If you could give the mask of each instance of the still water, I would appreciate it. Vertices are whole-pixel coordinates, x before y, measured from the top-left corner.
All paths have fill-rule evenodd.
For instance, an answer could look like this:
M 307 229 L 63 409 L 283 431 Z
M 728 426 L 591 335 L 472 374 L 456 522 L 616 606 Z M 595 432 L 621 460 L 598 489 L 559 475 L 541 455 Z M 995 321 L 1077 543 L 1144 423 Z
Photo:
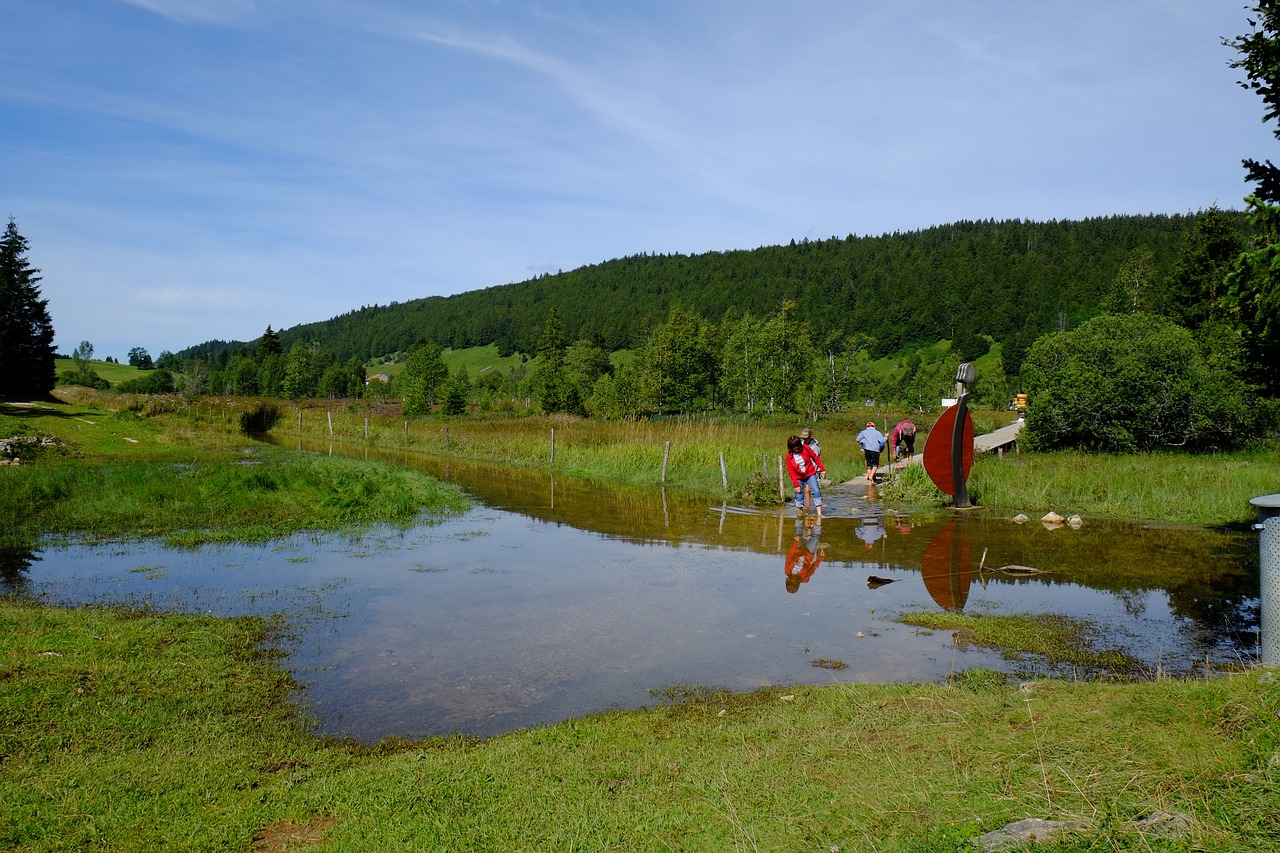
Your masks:
M 371 531 L 357 538 L 301 535 L 266 546 L 211 546 L 188 552 L 147 543 L 61 547 L 15 558 L 0 571 L 3 587 L 54 602 L 144 602 L 160 608 L 228 614 L 285 614 L 293 630 L 285 643 L 289 665 L 304 688 L 298 698 L 323 732 L 371 742 L 388 735 L 414 737 L 455 732 L 489 735 L 600 711 L 654 704 L 654 691 L 690 684 L 748 690 L 759 686 L 944 679 L 954 671 L 979 666 L 1026 674 L 1045 671 L 1033 661 L 1011 662 L 988 650 L 956 644 L 950 632 L 927 632 L 895 621 L 903 613 L 946 609 L 975 614 L 1054 613 L 1089 619 L 1099 626 L 1098 646 L 1123 649 L 1154 672 L 1183 673 L 1252 661 L 1258 651 L 1257 541 L 1245 535 L 1088 522 L 1079 530 L 1018 524 L 982 511 L 915 518 L 883 514 L 879 503 L 835 486 L 828 496 L 828 516 L 817 529 L 797 525 L 793 513 L 761 512 L 676 497 L 663 491 L 625 492 L 554 477 L 402 454 L 389 457 L 458 483 L 476 499 L 475 509 L 439 524 Z M 1000 568 L 1029 566 L 1041 573 L 1024 577 Z

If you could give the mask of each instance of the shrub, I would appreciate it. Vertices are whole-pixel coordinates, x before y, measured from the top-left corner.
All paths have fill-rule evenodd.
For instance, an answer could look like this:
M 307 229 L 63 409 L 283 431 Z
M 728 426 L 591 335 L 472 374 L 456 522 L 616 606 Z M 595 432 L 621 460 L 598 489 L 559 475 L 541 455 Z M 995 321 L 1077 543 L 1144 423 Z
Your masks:
M 1199 342 L 1191 332 L 1159 316 L 1137 313 L 1126 315 L 1101 315 L 1073 330 L 1045 336 L 1036 341 L 1027 357 L 1022 375 L 1029 396 L 1027 423 L 1022 439 L 1033 449 L 1082 448 L 1129 452 L 1175 447 L 1201 449 L 1233 447 L 1255 437 L 1260 420 L 1253 389 L 1242 380 L 1238 355 L 1213 328 L 1205 329 Z
M 123 394 L 163 394 L 172 393 L 175 388 L 173 376 L 168 370 L 162 369 L 146 372 L 140 377 L 121 383 L 115 390 Z

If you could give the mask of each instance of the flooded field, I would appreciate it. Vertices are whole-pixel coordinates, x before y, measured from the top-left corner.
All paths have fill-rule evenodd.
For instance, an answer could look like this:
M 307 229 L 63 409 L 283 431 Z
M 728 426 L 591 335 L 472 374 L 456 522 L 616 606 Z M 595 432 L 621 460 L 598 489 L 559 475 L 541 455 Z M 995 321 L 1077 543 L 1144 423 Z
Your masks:
M 1035 521 L 1020 525 L 982 510 L 917 518 L 889 515 L 851 490 L 830 489 L 828 516 L 819 528 L 798 526 L 793 513 L 763 512 L 675 497 L 662 491 L 622 492 L 569 480 L 403 454 L 391 458 L 461 484 L 478 502 L 471 512 L 440 524 L 371 532 L 359 538 L 300 536 L 266 546 L 214 546 L 186 552 L 144 543 L 98 547 L 75 546 L 7 556 L 0 568 L 4 588 L 55 602 L 145 602 L 162 609 L 286 615 L 292 627 L 287 664 L 306 688 L 299 699 L 315 717 L 319 731 L 367 740 L 458 732 L 488 735 L 603 710 L 653 705 L 656 692 L 689 684 L 749 690 L 760 685 L 938 679 L 974 666 L 1035 673 L 1035 661 L 1010 662 L 991 651 L 957 644 L 949 632 L 923 631 L 895 621 L 901 613 L 944 609 L 983 614 L 1062 614 L 1091 620 L 1101 628 L 1099 643 L 1137 657 L 1151 672 L 1184 673 L 1249 662 L 1258 654 L 1257 539 L 1246 535 L 1099 523 L 1050 530 Z

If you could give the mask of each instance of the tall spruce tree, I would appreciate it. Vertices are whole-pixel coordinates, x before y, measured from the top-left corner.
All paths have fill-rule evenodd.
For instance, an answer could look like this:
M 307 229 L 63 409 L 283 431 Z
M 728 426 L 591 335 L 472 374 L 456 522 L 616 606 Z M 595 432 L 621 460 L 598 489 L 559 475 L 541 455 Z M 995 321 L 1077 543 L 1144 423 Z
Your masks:
M 54 332 L 46 300 L 40 295 L 38 270 L 30 265 L 26 256 L 29 243 L 18 231 L 15 220 L 11 219 L 0 242 L 0 398 L 27 399 L 45 396 L 53 389 L 56 379 L 53 342 Z
M 1274 368 L 1280 361 L 1280 169 L 1271 162 L 1245 159 L 1246 180 L 1256 185 L 1254 194 L 1248 197 L 1250 220 L 1259 233 L 1253 246 L 1241 255 L 1227 277 L 1224 303 L 1241 325 L 1253 376 L 1273 395 L 1280 394 L 1280 372 Z M 1254 16 L 1249 19 L 1251 33 L 1224 40 L 1224 44 L 1237 50 L 1241 57 L 1229 64 L 1245 72 L 1247 78 L 1239 85 L 1258 94 L 1264 101 L 1263 121 L 1274 125 L 1273 134 L 1280 140 L 1280 0 L 1259 0 L 1252 9 Z

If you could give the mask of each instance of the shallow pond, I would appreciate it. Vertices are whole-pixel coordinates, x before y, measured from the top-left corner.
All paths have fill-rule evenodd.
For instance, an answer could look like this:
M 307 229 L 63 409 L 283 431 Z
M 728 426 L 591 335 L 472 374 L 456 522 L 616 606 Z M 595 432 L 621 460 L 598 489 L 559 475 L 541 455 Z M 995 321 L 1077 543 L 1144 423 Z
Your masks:
M 369 741 L 455 732 L 488 735 L 609 709 L 653 705 L 655 691 L 697 684 L 747 690 L 763 685 L 939 679 L 973 666 L 1036 672 L 1035 662 L 1010 662 L 991 651 L 955 643 L 950 632 L 926 632 L 894 621 L 902 613 L 945 609 L 976 613 L 1054 613 L 1089 619 L 1101 627 L 1099 645 L 1123 649 L 1153 672 L 1182 673 L 1252 661 L 1258 653 L 1257 543 L 1250 535 L 1087 522 L 1080 530 L 1016 524 L 981 510 L 921 518 L 882 515 L 880 505 L 839 487 L 830 490 L 828 516 L 816 531 L 797 525 L 792 513 L 760 512 L 675 497 L 668 492 L 621 492 L 567 479 L 399 453 L 390 457 L 459 483 L 477 499 L 476 509 L 437 525 L 371 531 L 360 538 L 299 536 L 267 546 L 215 546 L 187 552 L 146 543 L 51 548 L 32 555 L 10 555 L 0 572 L 5 588 L 56 602 L 137 602 L 223 614 L 286 614 L 296 629 L 287 644 L 290 666 L 306 689 L 300 698 L 323 732 Z M 1041 573 L 1025 576 L 1001 568 L 1026 565 Z

